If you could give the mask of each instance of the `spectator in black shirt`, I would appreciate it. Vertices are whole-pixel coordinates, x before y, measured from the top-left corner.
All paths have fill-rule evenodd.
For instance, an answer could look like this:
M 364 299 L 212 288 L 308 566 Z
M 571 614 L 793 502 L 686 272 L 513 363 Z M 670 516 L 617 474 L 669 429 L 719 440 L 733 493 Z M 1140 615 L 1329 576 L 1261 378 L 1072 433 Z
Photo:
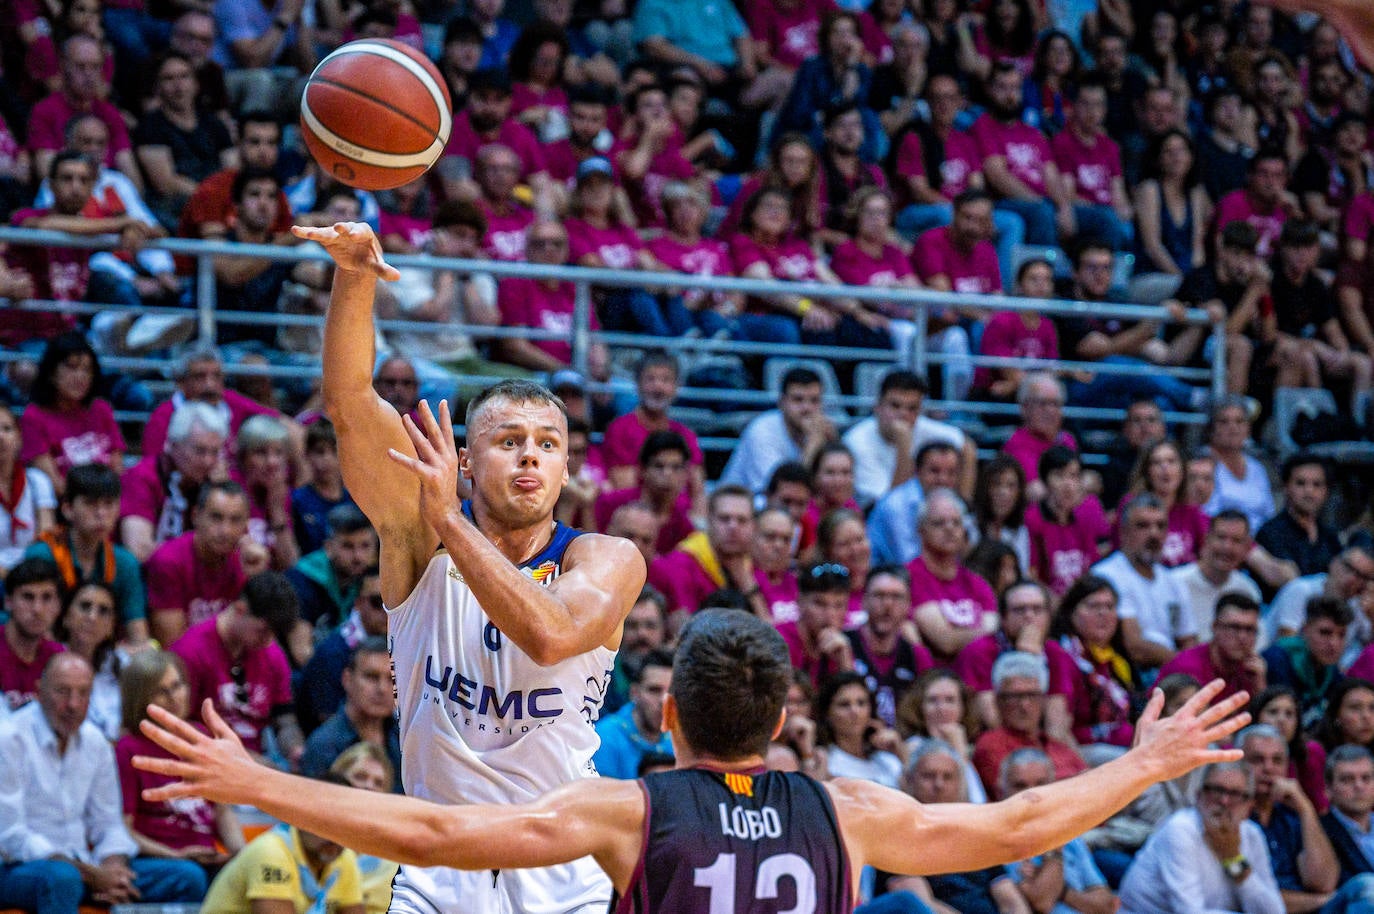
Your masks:
M 1130 403 L 1127 408 L 1120 435 L 1107 450 L 1108 463 L 1099 468 L 1103 486 L 1101 500 L 1104 505 L 1115 505 L 1119 503 L 1127 490 L 1132 472 L 1144 447 L 1167 436 L 1167 429 L 1161 408 L 1153 398 L 1143 397 Z
M 150 202 L 159 219 L 169 230 L 175 228 L 182 209 L 201 181 L 230 164 L 233 141 L 224 122 L 212 114 L 198 109 L 199 85 L 193 64 L 184 55 L 169 51 L 154 64 L 151 75 L 152 96 L 158 107 L 145 115 L 132 137 L 138 162 L 148 180 Z
M 1215 91 L 1205 102 L 1204 114 L 1206 127 L 1198 141 L 1199 164 L 1205 188 L 1211 200 L 1218 201 L 1228 193 L 1244 186 L 1250 162 L 1256 151 L 1242 140 L 1243 120 L 1243 106 L 1241 94 L 1234 86 L 1224 86 Z
M 1234 221 L 1223 229 L 1214 262 L 1196 267 L 1186 274 L 1177 292 L 1165 305 L 1178 320 L 1186 308 L 1204 308 L 1214 320 L 1226 321 L 1227 392 L 1242 394 L 1247 390 L 1254 345 L 1245 330 L 1258 319 L 1260 305 L 1270 290 L 1270 274 L 1256 254 L 1259 237 L 1256 228 L 1248 222 Z M 1214 356 L 1210 326 L 1171 324 L 1166 329 L 1169 346 L 1169 364 L 1205 367 Z
M 1341 232 L 1341 220 L 1354 198 L 1374 187 L 1374 156 L 1368 148 L 1368 127 L 1366 117 L 1357 112 L 1345 112 L 1336 117 L 1326 131 L 1330 135 L 1328 144 L 1318 145 L 1313 141 L 1308 151 L 1299 161 L 1291 183 L 1293 192 L 1298 196 L 1304 211 L 1325 232 L 1335 235 Z M 1339 62 L 1328 62 L 1327 66 L 1342 72 Z
M 910 575 L 902 565 L 883 565 L 872 568 L 865 582 L 863 606 L 868 618 L 861 628 L 845 633 L 851 644 L 854 671 L 863 676 L 868 687 L 875 695 L 874 714 L 890 727 L 896 725 L 896 708 L 919 675 L 935 665 L 926 647 L 912 641 L 904 630 L 911 608 Z
M 214 259 L 214 269 L 217 281 L 217 304 L 220 311 L 247 311 L 275 313 L 282 287 L 290 274 L 291 264 L 253 257 L 224 255 Z M 278 215 L 280 183 L 270 171 L 241 170 L 235 178 L 231 195 L 234 206 L 233 226 L 226 235 L 226 241 L 260 244 L 276 243 L 272 230 Z M 270 347 L 275 343 L 277 328 L 271 324 L 253 325 L 235 325 L 226 320 L 219 325 L 218 342 L 225 343 L 252 341 Z
M 1280 387 L 1316 388 L 1329 385 L 1332 380 L 1350 381 L 1352 395 L 1351 409 L 1354 416 L 1364 418 L 1368 405 L 1374 367 L 1368 354 L 1353 351 L 1335 312 L 1330 284 L 1316 270 L 1320 249 L 1320 235 L 1316 224 L 1301 220 L 1288 220 L 1281 231 L 1271 284 L 1272 310 L 1263 317 L 1262 340 L 1274 346 L 1273 364 L 1277 370 L 1276 384 Z
M 1338 531 L 1320 519 L 1329 495 L 1329 475 L 1326 463 L 1314 455 L 1300 453 L 1287 459 L 1282 466 L 1281 474 L 1284 496 L 1284 510 L 1264 524 L 1256 534 L 1256 542 L 1277 558 L 1295 563 L 1301 576 L 1323 573 L 1342 549 Z

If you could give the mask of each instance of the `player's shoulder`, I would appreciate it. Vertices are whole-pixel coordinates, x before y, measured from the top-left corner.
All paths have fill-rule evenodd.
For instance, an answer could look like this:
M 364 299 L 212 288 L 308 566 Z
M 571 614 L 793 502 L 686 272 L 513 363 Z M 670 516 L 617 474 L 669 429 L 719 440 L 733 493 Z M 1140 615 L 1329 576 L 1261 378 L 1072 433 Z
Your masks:
M 566 567 L 591 566 L 612 568 L 627 567 L 631 569 L 638 567 L 642 575 L 644 568 L 644 560 L 637 547 L 629 539 L 597 533 L 581 533 L 570 540 L 564 554 Z

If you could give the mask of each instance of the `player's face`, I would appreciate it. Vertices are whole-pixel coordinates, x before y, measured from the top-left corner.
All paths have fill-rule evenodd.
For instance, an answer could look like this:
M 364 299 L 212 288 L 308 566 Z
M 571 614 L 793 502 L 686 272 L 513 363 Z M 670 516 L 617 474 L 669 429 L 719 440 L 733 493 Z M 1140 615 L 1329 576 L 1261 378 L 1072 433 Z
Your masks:
M 474 502 L 481 504 L 499 522 L 517 526 L 525 526 L 548 519 L 563 488 L 568 482 L 567 457 L 567 422 L 561 411 L 551 403 L 490 401 L 477 413 L 469 436 L 469 446 L 462 451 L 461 460 L 464 476 L 472 481 Z

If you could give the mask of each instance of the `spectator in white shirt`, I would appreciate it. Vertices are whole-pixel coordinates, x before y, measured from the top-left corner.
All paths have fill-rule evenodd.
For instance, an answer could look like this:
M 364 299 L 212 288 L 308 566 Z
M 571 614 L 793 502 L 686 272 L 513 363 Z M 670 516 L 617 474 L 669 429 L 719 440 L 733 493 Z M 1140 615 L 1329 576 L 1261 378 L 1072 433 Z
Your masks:
M 922 415 L 922 404 L 929 390 L 924 379 L 911 371 L 895 370 L 884 376 L 871 416 L 854 424 L 843 436 L 843 442 L 856 457 L 855 485 L 858 501 L 865 506 L 874 503 L 890 491 L 915 476 L 915 457 L 924 445 L 936 441 L 945 441 L 963 452 L 965 469 L 958 488 L 966 499 L 971 494 L 977 451 L 963 432 L 953 426 Z
M 1254 776 L 1244 761 L 1213 764 L 1205 769 L 1196 807 L 1177 811 L 1158 828 L 1135 858 L 1122 883 L 1120 914 L 1284 914 L 1285 906 L 1272 871 L 1266 839 L 1260 826 L 1249 820 L 1254 794 Z
M 134 857 L 139 848 L 126 830 L 113 748 L 96 726 L 86 721 L 94 674 L 87 660 L 66 651 L 53 657 L 43 671 L 36 700 L 0 723 L 0 757 L 5 760 L 6 775 L 0 779 L 0 867 L 0 907 L 17 907 L 43 914 L 76 914 L 82 900 L 103 904 L 180 902 L 199 903 L 207 887 L 205 871 L 193 861 Z
M 1367 605 L 1374 602 L 1374 557 L 1365 547 L 1350 546 L 1329 563 L 1327 572 L 1299 577 L 1283 586 L 1276 595 L 1266 618 L 1260 646 L 1297 634 L 1306 620 L 1306 608 L 1312 598 L 1324 595 L 1348 602 L 1352 608 L 1354 619 L 1347 632 L 1347 641 L 1340 666 L 1347 668 L 1371 640 Z
M 1118 610 L 1126 650 L 1133 663 L 1141 670 L 1158 668 L 1181 650 L 1197 643 L 1197 627 L 1192 614 L 1187 611 L 1183 590 L 1159 560 L 1167 530 L 1167 514 L 1161 502 L 1152 495 L 1142 494 L 1130 501 L 1122 510 L 1120 526 L 1121 548 L 1091 569 L 1112 583 L 1119 596 Z
M 1227 509 L 1212 519 L 1200 547 L 1197 561 L 1170 570 L 1169 574 L 1179 585 L 1194 619 L 1199 637 L 1202 641 L 1210 640 L 1211 625 L 1217 601 L 1225 593 L 1239 593 L 1261 603 L 1261 596 L 1257 584 L 1239 570 L 1253 543 L 1248 518 L 1239 510 Z
M 797 367 L 788 371 L 782 378 L 778 408 L 759 415 L 745 427 L 720 479 L 720 485 L 741 485 L 756 494 L 764 490 L 774 469 L 781 463 L 793 461 L 808 465 L 822 445 L 836 439 L 836 430 L 821 408 L 822 384 L 820 377 L 812 369 Z

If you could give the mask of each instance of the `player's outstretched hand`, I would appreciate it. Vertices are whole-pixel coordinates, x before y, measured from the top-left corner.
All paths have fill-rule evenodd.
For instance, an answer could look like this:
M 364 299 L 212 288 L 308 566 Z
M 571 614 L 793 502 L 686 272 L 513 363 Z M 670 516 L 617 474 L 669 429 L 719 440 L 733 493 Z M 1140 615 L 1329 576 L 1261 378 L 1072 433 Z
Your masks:
M 157 802 L 190 796 L 201 797 L 214 802 L 241 804 L 252 803 L 255 797 L 255 785 L 260 779 L 264 766 L 253 760 L 235 733 L 216 712 L 211 701 L 205 699 L 201 714 L 212 735 L 207 735 L 161 707 L 149 705 L 149 718 L 139 726 L 143 734 L 174 755 L 175 759 L 135 756 L 132 764 L 138 769 L 177 778 L 176 782 L 142 791 L 145 800 Z
M 427 401 L 421 400 L 418 407 L 419 425 L 409 414 L 403 417 L 403 425 L 416 451 L 416 457 L 411 457 L 394 449 L 388 449 L 388 457 L 416 476 L 420 483 L 420 505 L 422 517 L 437 531 L 441 529 L 452 513 L 458 510 L 459 459 L 455 442 L 448 400 L 441 401 L 437 420 Z
M 1366 66 L 1374 65 L 1374 19 L 1371 15 L 1368 0 L 1259 0 L 1261 2 L 1291 14 L 1310 12 L 1318 14 L 1333 24 Z
M 341 271 L 377 276 L 388 281 L 394 281 L 400 278 L 399 271 L 385 262 L 379 239 L 366 223 L 341 222 L 325 227 L 292 226 L 291 232 L 298 238 L 317 242 L 332 256 Z
M 1204 764 L 1239 760 L 1243 755 L 1238 749 L 1219 749 L 1213 747 L 1245 726 L 1251 720 L 1248 712 L 1237 713 L 1249 700 L 1248 693 L 1242 692 L 1214 704 L 1210 703 L 1225 687 L 1224 680 L 1216 679 L 1204 686 L 1175 713 L 1166 719 L 1160 717 L 1164 702 L 1164 693 L 1156 688 L 1137 724 L 1135 745 L 1130 754 L 1137 764 L 1143 764 L 1160 780 L 1172 779 Z

